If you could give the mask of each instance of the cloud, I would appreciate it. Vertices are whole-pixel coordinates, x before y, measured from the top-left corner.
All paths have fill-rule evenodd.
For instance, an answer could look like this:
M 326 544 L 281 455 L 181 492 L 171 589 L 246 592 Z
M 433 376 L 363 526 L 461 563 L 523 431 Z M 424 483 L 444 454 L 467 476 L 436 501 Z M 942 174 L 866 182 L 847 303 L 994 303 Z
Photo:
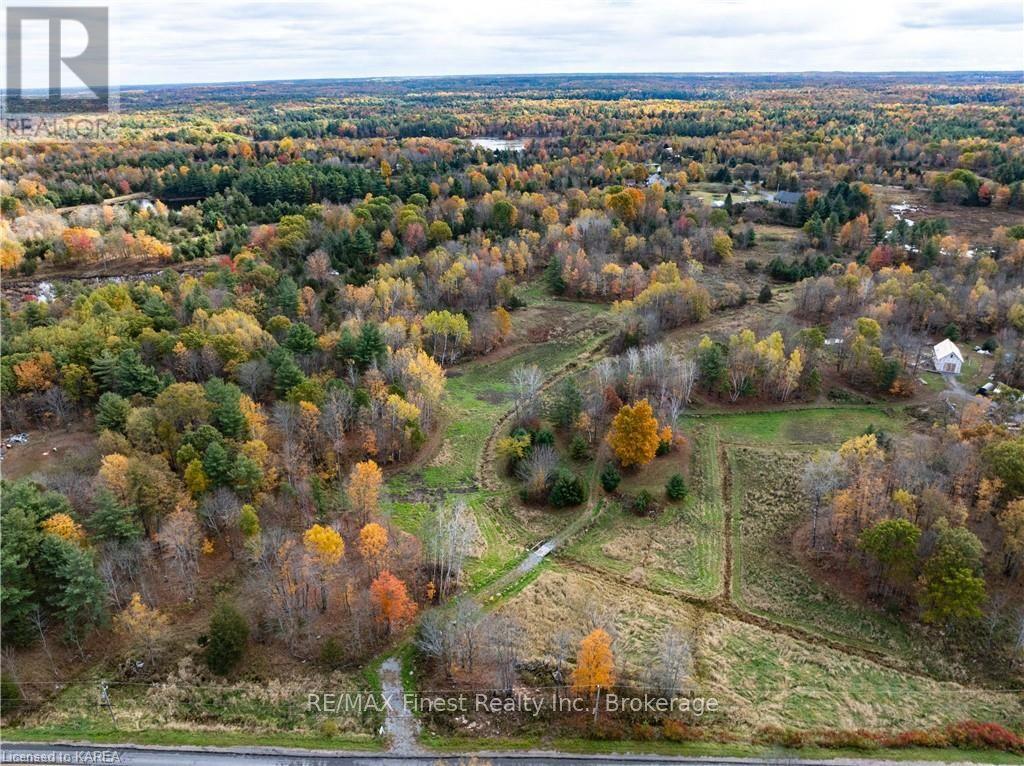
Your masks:
M 903 19 L 902 24 L 905 28 L 919 29 L 942 28 L 981 29 L 1003 27 L 1015 27 L 1018 33 L 1024 34 L 1024 4 L 1018 1 L 1010 0 L 1007 2 L 988 3 L 947 6 L 937 2 L 923 2 L 915 4 L 913 15 Z
M 128 84 L 395 76 L 577 72 L 636 72 L 1021 69 L 1024 34 L 1020 0 L 857 0 L 821 4 L 821 0 L 583 0 L 518 0 L 498 6 L 481 0 L 338 0 L 332 3 L 319 0 L 111 0 L 118 81 Z

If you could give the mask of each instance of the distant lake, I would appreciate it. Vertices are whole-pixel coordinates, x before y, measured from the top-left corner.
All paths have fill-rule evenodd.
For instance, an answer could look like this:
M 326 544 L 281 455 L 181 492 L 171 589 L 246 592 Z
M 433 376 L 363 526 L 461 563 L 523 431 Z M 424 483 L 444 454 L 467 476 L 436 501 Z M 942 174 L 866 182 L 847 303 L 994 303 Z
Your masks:
M 482 148 L 494 151 L 502 150 L 509 151 L 523 151 L 525 148 L 525 139 L 503 139 L 491 137 L 475 137 L 468 139 L 472 145 Z

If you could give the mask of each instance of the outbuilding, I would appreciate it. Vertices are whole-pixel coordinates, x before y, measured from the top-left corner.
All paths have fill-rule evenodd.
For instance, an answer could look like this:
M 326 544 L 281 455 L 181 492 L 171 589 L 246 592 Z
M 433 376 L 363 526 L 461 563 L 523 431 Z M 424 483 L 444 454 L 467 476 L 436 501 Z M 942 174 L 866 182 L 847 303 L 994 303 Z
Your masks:
M 945 339 L 933 347 L 934 362 L 935 370 L 942 373 L 960 374 L 962 365 L 964 361 L 963 355 L 955 343 L 949 339 Z

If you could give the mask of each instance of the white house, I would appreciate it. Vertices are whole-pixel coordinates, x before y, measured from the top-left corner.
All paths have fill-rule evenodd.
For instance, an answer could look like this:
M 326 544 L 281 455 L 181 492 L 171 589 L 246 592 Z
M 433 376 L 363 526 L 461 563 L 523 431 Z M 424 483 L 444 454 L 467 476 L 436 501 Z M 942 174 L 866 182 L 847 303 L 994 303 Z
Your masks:
M 959 374 L 964 360 L 963 356 L 956 344 L 949 339 L 945 339 L 933 347 L 934 363 L 935 369 L 940 372 L 945 373 Z

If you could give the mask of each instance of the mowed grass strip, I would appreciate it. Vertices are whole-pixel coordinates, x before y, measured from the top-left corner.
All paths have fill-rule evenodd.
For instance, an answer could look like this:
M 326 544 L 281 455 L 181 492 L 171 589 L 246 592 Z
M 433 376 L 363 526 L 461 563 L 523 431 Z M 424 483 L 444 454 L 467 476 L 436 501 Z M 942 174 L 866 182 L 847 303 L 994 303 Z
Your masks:
M 602 515 L 594 528 L 567 549 L 566 556 L 591 566 L 666 591 L 710 599 L 721 592 L 724 561 L 724 505 L 721 495 L 721 474 L 718 462 L 718 440 L 714 429 L 702 428 L 692 436 L 693 449 L 689 496 L 682 502 L 671 502 L 666 499 L 664 485 L 671 473 L 684 473 L 676 453 L 658 458 L 650 465 L 624 480 L 620 488 L 629 494 L 647 488 L 664 508 L 654 517 L 637 517 L 617 503 Z
M 703 423 L 717 428 L 723 441 L 731 443 L 778 444 L 835 446 L 850 438 L 861 434 L 870 427 L 891 433 L 899 432 L 905 425 L 905 418 L 896 412 L 886 408 L 875 406 L 846 406 L 797 409 L 784 409 L 761 412 L 723 413 L 684 416 L 682 422 L 684 426 L 690 423 Z
M 546 376 L 587 351 L 595 341 L 591 338 L 567 341 L 558 340 L 524 346 L 521 352 L 496 362 L 473 362 L 460 369 L 448 379 L 446 389 L 447 423 L 439 456 L 423 470 L 423 482 L 430 488 L 449 488 L 466 486 L 473 481 L 475 468 L 488 437 L 498 421 L 511 408 L 512 396 L 510 379 L 512 370 L 521 365 L 536 364 Z M 585 314 L 580 317 L 581 322 L 587 318 Z

